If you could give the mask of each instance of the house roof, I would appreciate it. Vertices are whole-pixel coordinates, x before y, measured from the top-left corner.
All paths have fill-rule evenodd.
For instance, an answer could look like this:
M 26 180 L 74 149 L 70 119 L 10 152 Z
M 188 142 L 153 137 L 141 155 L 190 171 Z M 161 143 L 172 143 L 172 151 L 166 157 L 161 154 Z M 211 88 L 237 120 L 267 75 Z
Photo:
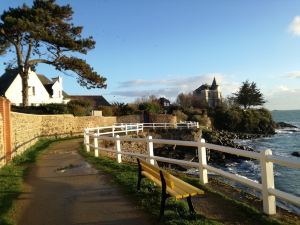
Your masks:
M 194 91 L 195 94 L 201 94 L 201 91 L 204 90 L 216 90 L 219 85 L 217 83 L 215 77 L 214 78 L 212 84 L 213 85 L 204 84 L 199 87 L 195 90 Z
M 10 70 L 6 70 L 6 71 L 0 78 L 0 96 L 4 96 L 7 90 L 19 73 L 18 74 L 18 69 L 8 69 Z M 57 78 L 53 78 L 52 81 L 46 77 L 47 76 L 41 74 L 37 74 L 38 77 L 41 82 L 44 86 L 47 91 L 50 95 L 53 95 L 53 91 L 52 87 L 54 83 L 59 79 Z M 68 95 L 67 93 L 63 91 L 62 93 L 64 98 L 68 97 Z
M 212 84 L 210 88 L 212 90 L 216 90 L 218 86 L 216 81 L 215 76 L 212 83 Z
M 59 79 L 58 77 L 54 78 L 51 79 L 53 80 L 48 79 L 45 75 L 41 74 L 37 74 L 37 75 L 39 79 L 42 83 L 47 91 L 50 95 L 53 95 L 53 91 L 52 87 L 55 82 Z M 66 98 L 70 96 L 64 91 L 62 91 L 62 94 L 64 98 Z
M 68 98 L 72 100 L 81 100 L 88 101 L 92 103 L 94 108 L 96 108 L 100 106 L 110 106 L 110 104 L 103 96 L 99 95 L 69 95 Z
M 52 84 L 54 83 L 45 76 L 46 75 L 41 74 L 37 74 L 37 75 L 39 79 L 42 83 L 43 85 Z
M 0 78 L 0 96 L 4 96 L 5 94 L 5 93 L 11 84 L 17 76 L 18 74 L 18 69 L 9 69 L 11 70 L 6 70 L 6 71 Z

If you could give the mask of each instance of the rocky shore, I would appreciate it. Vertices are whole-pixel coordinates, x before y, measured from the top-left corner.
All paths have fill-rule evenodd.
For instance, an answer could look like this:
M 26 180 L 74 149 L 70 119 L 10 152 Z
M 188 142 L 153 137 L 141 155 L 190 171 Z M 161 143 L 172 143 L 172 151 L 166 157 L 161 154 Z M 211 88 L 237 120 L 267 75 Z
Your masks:
M 201 137 L 203 138 L 209 143 L 235 148 L 247 151 L 255 151 L 251 147 L 242 145 L 237 143 L 236 140 L 241 139 L 251 139 L 263 137 L 267 135 L 255 134 L 233 133 L 232 132 L 211 130 L 205 130 L 201 131 L 196 129 L 182 130 L 170 129 L 166 130 L 162 129 L 162 130 L 157 129 L 149 132 L 154 138 L 163 139 L 186 140 L 193 141 L 197 141 Z M 177 159 L 182 159 L 192 161 L 197 161 L 197 148 L 193 147 L 170 145 L 165 145 L 163 146 L 155 146 L 155 154 L 160 156 Z M 224 153 L 217 151 L 207 149 L 207 160 L 212 163 L 216 163 L 220 165 L 235 161 L 235 162 L 243 160 L 248 158 L 235 155 Z

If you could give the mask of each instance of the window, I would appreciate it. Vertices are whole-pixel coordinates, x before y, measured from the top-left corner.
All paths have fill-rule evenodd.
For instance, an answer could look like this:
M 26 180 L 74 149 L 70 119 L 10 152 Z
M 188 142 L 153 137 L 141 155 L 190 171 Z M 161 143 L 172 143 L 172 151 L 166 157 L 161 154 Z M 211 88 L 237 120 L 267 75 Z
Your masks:
M 28 95 L 33 96 L 35 96 L 35 87 L 33 86 L 29 86 L 28 89 Z

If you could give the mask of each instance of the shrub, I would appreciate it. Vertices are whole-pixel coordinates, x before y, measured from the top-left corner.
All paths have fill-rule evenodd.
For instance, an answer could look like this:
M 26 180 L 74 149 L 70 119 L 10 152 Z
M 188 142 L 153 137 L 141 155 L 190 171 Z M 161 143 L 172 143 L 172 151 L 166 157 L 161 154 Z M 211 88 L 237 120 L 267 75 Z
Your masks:
M 186 114 L 179 110 L 177 110 L 173 112 L 173 115 L 177 117 L 177 121 L 185 121 L 189 118 L 188 117 Z
M 213 119 L 213 123 L 215 128 L 221 130 L 225 130 L 233 132 L 255 133 L 262 134 L 274 134 L 274 122 L 272 119 L 271 113 L 265 109 L 250 109 L 244 110 L 238 107 L 228 108 L 220 107 L 210 111 L 210 115 Z
M 86 116 L 91 115 L 92 107 L 92 106 L 91 102 L 80 100 L 71 100 L 67 105 L 69 113 L 71 113 L 75 116 Z
M 98 109 L 102 111 L 102 115 L 105 116 L 113 116 L 114 115 L 113 108 L 112 106 L 103 106 Z

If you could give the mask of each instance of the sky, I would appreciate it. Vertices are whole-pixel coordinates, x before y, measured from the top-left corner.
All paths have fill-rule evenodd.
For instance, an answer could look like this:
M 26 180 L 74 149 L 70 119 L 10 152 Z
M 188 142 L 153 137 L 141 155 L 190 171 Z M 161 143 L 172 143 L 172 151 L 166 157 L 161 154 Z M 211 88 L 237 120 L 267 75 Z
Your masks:
M 267 101 L 265 107 L 271 110 L 278 109 L 300 109 L 300 1 L 294 0 L 265 0 L 239 1 L 229 0 L 225 1 L 213 0 L 125 0 L 56 0 L 59 5 L 70 4 L 74 10 L 73 23 L 84 27 L 83 36 L 93 36 L 97 46 L 86 55 L 79 56 L 84 59 L 99 73 L 107 78 L 107 89 L 98 89 L 88 90 L 78 85 L 74 75 L 67 76 L 46 65 L 37 66 L 37 72 L 44 74 L 49 78 L 59 75 L 63 77 L 64 89 L 68 94 L 87 95 L 103 95 L 109 102 L 131 102 L 138 98 L 154 95 L 158 97 L 166 97 L 173 101 L 180 92 L 188 93 L 205 83 L 211 83 L 215 76 L 222 91 L 223 97 L 227 97 L 238 90 L 242 83 L 247 80 L 255 82 L 264 95 Z M 19 6 L 25 3 L 30 6 L 33 0 L 0 0 L 0 13 L 11 7 Z M 3 62 L 7 61 L 11 58 L 7 55 L 0 57 L 0 73 L 4 72 Z

